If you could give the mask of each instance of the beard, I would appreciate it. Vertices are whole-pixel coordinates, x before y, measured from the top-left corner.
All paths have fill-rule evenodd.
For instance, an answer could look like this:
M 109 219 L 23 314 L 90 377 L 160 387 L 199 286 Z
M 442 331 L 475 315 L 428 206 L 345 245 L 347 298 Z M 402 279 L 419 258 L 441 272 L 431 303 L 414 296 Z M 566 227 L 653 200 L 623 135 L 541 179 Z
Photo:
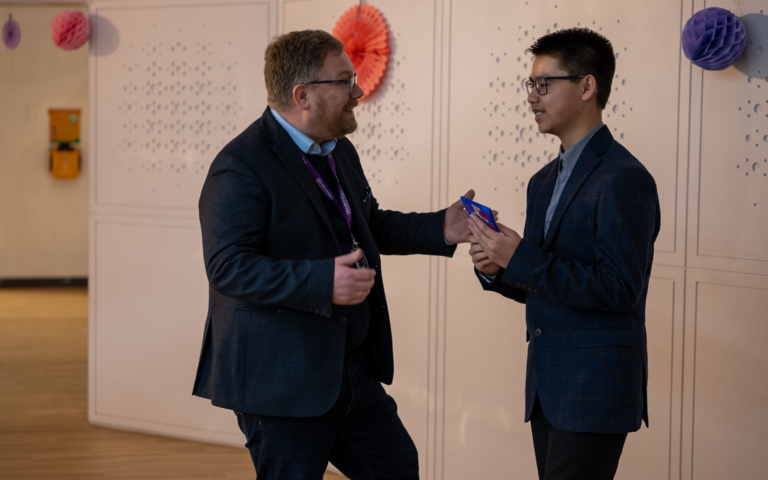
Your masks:
M 351 100 L 338 111 L 334 111 L 324 102 L 318 102 L 318 122 L 327 133 L 330 138 L 340 138 L 352 133 L 357 129 L 357 122 L 354 115 L 345 115 L 345 111 L 353 108 L 357 106 L 358 100 Z

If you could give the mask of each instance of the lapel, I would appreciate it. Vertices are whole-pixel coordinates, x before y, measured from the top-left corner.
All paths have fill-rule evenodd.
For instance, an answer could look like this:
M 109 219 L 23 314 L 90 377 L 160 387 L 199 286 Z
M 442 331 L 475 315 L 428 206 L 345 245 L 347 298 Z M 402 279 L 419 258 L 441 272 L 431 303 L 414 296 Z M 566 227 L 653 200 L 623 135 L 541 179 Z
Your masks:
M 543 242 L 546 213 L 552 197 L 558 174 L 558 167 L 559 157 L 556 161 L 551 162 L 549 171 L 546 175 L 537 193 L 530 226 L 531 241 L 536 245 L 541 246 Z
M 331 223 L 317 187 L 303 160 L 299 149 L 285 130 L 275 119 L 267 107 L 261 119 L 262 128 L 269 139 L 274 143 L 273 151 L 294 177 L 325 224 L 331 237 L 339 250 L 341 251 Z
M 565 212 L 586 180 L 595 168 L 602 160 L 601 156 L 608 148 L 613 140 L 613 138 L 607 126 L 603 126 L 593 137 L 588 143 L 580 155 L 572 172 L 565 186 L 551 220 L 550 225 L 542 245 L 543 250 L 547 250 L 553 239 Z M 546 214 L 547 205 L 544 209 L 543 217 Z M 551 192 L 549 197 L 551 200 Z

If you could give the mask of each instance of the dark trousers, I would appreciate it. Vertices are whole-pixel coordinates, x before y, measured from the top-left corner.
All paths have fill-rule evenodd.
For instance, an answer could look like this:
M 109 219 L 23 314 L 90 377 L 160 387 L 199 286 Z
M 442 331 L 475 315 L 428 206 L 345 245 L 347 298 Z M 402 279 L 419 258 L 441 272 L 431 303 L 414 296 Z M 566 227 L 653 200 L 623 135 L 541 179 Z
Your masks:
M 537 398 L 530 419 L 539 480 L 612 480 L 615 475 L 626 438 L 627 433 L 617 434 L 570 432 L 556 428 L 548 421 Z
M 398 416 L 396 403 L 385 391 L 367 364 L 362 353 L 358 351 L 347 354 L 339 398 L 330 411 L 320 417 L 304 418 L 277 417 L 236 412 L 239 425 L 247 440 L 245 446 L 249 449 L 259 480 L 321 479 L 329 461 L 351 480 L 374 479 L 419 479 L 418 457 L 416 447 Z

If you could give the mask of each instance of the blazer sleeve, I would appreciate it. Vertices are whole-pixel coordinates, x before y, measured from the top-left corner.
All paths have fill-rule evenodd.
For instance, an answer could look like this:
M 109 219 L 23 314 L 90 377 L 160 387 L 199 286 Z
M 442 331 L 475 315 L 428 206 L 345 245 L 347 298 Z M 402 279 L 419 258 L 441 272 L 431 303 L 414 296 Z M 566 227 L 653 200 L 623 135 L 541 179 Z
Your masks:
M 396 211 L 380 209 L 377 200 L 372 196 L 370 200 L 372 202 L 368 225 L 381 253 L 387 255 L 406 255 L 417 254 L 438 255 L 451 257 L 456 249 L 456 245 L 450 245 L 446 243 L 443 230 L 443 222 L 446 211 L 442 210 L 430 213 L 404 213 Z
M 278 306 L 297 309 L 309 308 L 318 309 L 320 313 L 330 317 L 331 309 L 334 268 L 334 259 L 306 260 L 273 259 L 262 252 L 266 232 L 269 222 L 270 200 L 258 177 L 244 160 L 230 153 L 221 152 L 213 163 L 204 185 L 199 203 L 199 210 L 202 232 L 205 267 L 210 286 L 221 294 L 247 302 L 264 306 Z
M 473 269 L 483 289 L 487 291 L 493 291 L 500 294 L 505 297 L 513 300 L 519 303 L 526 303 L 527 292 L 518 288 L 513 287 L 504 283 L 503 280 L 505 269 L 501 267 L 494 277 L 492 282 L 490 282 L 484 278 L 477 269 Z
M 595 263 L 587 266 L 581 262 L 557 256 L 524 239 L 520 243 L 508 265 L 502 279 L 503 283 L 509 286 L 519 283 L 526 286 L 536 293 L 569 307 L 615 312 L 627 312 L 633 310 L 642 296 L 653 259 L 653 245 L 659 230 L 659 205 L 655 182 L 650 174 L 641 166 L 616 170 L 603 186 L 597 206 L 594 245 L 586 245 L 586 248 L 594 248 Z M 576 242 L 581 239 L 567 239 Z M 573 203 L 570 208 L 578 207 Z

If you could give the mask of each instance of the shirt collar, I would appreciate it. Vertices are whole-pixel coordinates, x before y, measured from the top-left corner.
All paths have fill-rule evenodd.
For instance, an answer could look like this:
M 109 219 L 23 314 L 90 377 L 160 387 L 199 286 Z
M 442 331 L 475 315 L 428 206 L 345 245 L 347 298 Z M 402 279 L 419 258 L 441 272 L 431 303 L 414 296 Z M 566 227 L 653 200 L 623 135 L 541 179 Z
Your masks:
M 299 149 L 306 154 L 326 156 L 332 152 L 336 146 L 337 140 L 335 139 L 324 141 L 320 146 L 286 120 L 277 112 L 271 108 L 269 109 L 277 121 L 287 132 Z
M 562 164 L 562 170 L 566 170 L 570 172 L 584 149 L 593 136 L 605 125 L 601 122 L 571 147 L 567 151 L 563 151 L 562 143 L 559 150 L 560 158 Z

